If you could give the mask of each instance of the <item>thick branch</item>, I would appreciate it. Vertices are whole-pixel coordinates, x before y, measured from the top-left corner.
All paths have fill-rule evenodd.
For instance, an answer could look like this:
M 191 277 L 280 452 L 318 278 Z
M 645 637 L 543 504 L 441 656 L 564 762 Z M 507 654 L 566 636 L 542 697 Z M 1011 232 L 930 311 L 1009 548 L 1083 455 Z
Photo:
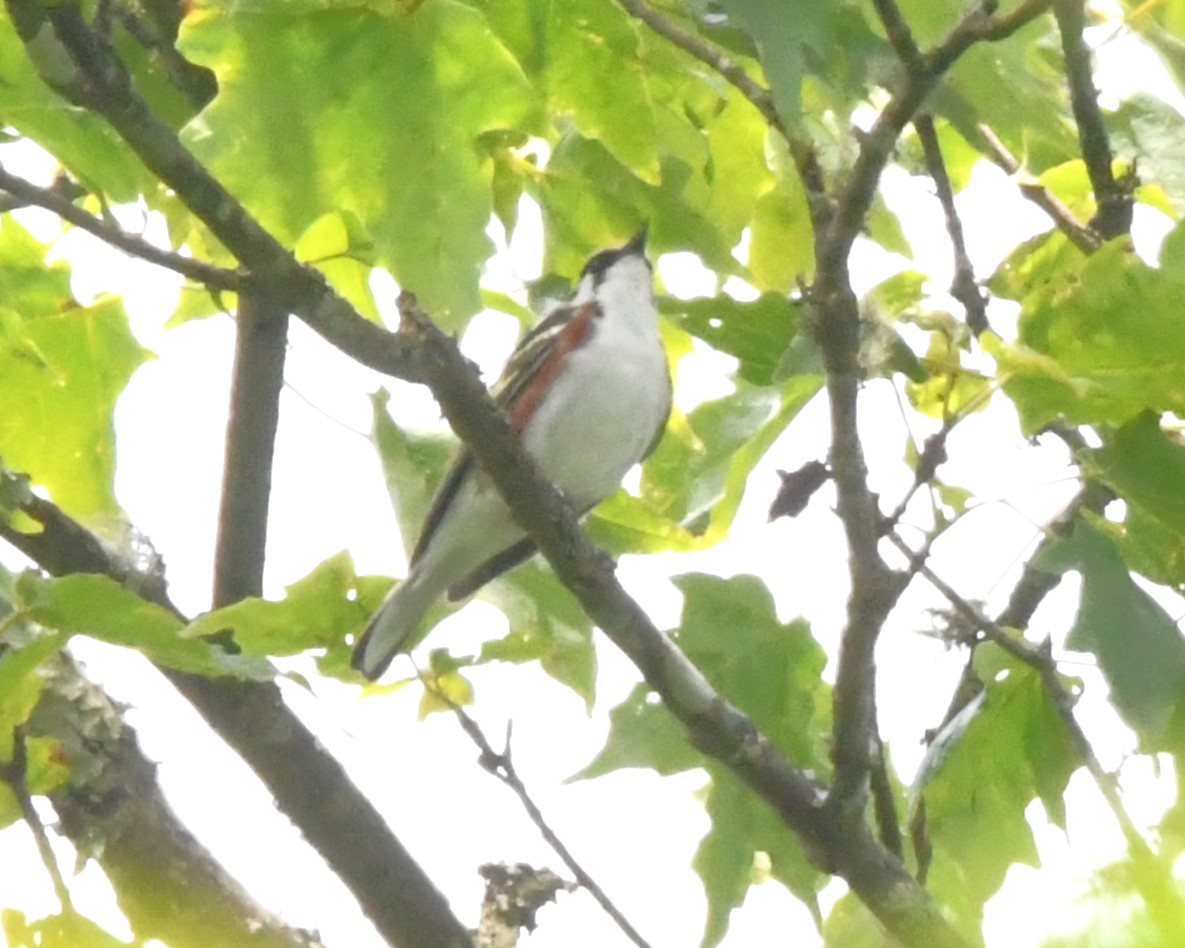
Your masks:
M 288 314 L 252 293 L 240 297 L 236 331 L 236 345 L 227 429 L 221 503 L 215 557 L 213 604 L 217 608 L 250 596 L 262 596 L 262 587 L 273 459 L 287 343 Z
M 610 564 L 580 529 L 573 511 L 550 483 L 541 476 L 479 381 L 454 346 L 418 309 L 408 293 L 399 299 L 405 333 L 416 340 L 433 392 L 451 426 L 472 451 L 504 497 L 517 523 L 532 536 L 555 572 L 598 626 L 627 654 L 674 715 L 686 726 L 696 747 L 726 763 L 753 791 L 757 792 L 802 839 L 818 863 L 841 875 L 886 927 L 906 944 L 951 945 L 963 943 L 924 891 L 918 887 L 899 862 L 872 838 L 865 823 L 837 821 L 825 808 L 823 787 L 782 755 L 749 719 L 713 690 L 696 667 L 653 623 L 615 578 Z
M 37 733 L 55 739 L 71 769 L 71 780 L 50 794 L 62 830 L 80 852 L 93 852 L 114 887 L 121 908 L 140 940 L 158 939 L 174 948 L 206 948 L 212 944 L 232 948 L 312 948 L 321 944 L 315 935 L 293 928 L 260 906 L 186 829 L 166 801 L 156 779 L 156 766 L 143 755 L 135 735 L 113 703 L 64 656 L 52 669 L 29 726 Z
M 852 587 L 841 644 L 833 699 L 835 778 L 831 796 L 832 807 L 846 822 L 862 821 L 875 737 L 875 647 L 883 622 L 905 586 L 903 579 L 892 575 L 878 552 L 879 509 L 870 489 L 857 426 L 857 394 L 861 376 L 859 361 L 859 314 L 848 271 L 848 256 L 870 209 L 881 174 L 900 135 L 944 73 L 974 43 L 1007 37 L 1049 8 L 1050 0 L 1027 0 L 1008 14 L 993 17 L 980 8 L 965 16 L 938 47 L 925 54 L 917 53 L 894 4 L 881 2 L 878 8 L 907 68 L 898 87 L 866 138 L 826 231 L 817 235 L 817 278 L 809 296 L 814 329 L 823 353 L 830 402 L 832 439 L 830 461 L 837 490 L 837 509 L 848 541 Z
M 280 807 L 354 894 L 369 918 L 392 945 L 455 948 L 470 946 L 469 934 L 448 908 L 447 902 L 395 837 L 378 812 L 301 721 L 287 708 L 275 684 L 206 678 L 162 668 L 162 672 L 199 711 L 212 728 L 244 758 L 268 788 Z M 0 520 L 0 535 L 51 574 L 102 573 L 125 583 L 143 597 L 181 615 L 168 597 L 162 577 L 141 574 L 114 556 L 96 537 L 49 502 L 31 495 L 19 508 L 42 526 L 38 534 L 21 533 Z
M 1056 0 L 1054 11 L 1060 31 L 1073 112 L 1077 124 L 1081 149 L 1098 207 L 1092 226 L 1106 240 L 1130 232 L 1133 212 L 1133 196 L 1114 176 L 1112 165 L 1113 155 L 1094 84 L 1090 52 L 1083 35 L 1085 21 L 1084 0 Z

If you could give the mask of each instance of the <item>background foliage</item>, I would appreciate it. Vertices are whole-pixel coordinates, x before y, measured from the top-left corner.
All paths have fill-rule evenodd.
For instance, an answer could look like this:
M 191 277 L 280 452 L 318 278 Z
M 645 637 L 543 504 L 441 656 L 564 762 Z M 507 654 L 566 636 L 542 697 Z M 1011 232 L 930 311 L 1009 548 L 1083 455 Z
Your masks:
M 588 536 L 612 555 L 701 552 L 727 541 L 756 470 L 786 437 L 816 438 L 798 454 L 831 464 L 784 474 L 776 515 L 834 507 L 851 549 L 849 613 L 839 629 L 820 630 L 774 607 L 813 576 L 713 575 L 676 568 L 682 613 L 670 639 L 821 796 L 817 834 L 757 791 L 748 763 L 709 745 L 649 672 L 612 712 L 607 743 L 579 776 L 587 781 L 626 768 L 708 774 L 701 800 L 710 823 L 693 860 L 709 904 L 702 944 L 719 944 L 753 884 L 773 878 L 807 906 L 828 945 L 904 943 L 981 943 L 984 909 L 1016 863 L 1040 866 L 1032 804 L 1063 828 L 1071 776 L 1086 773 L 1126 842 L 1126 855 L 1094 878 L 1081 932 L 1057 944 L 1178 944 L 1185 927 L 1177 865 L 1184 839 L 1180 802 L 1143 824 L 1127 814 L 1118 764 L 1093 749 L 1116 731 L 1080 722 L 1080 700 L 1110 707 L 1129 731 L 1134 754 L 1173 774 L 1185 745 L 1185 646 L 1178 623 L 1185 584 L 1185 320 L 1185 240 L 1176 224 L 1185 199 L 1183 3 L 944 2 L 621 0 L 275 0 L 57 4 L 9 0 L 0 22 L 0 117 L 9 143 L 36 142 L 59 175 L 42 188 L 0 170 L 0 524 L 18 556 L 0 574 L 0 824 L 31 819 L 30 797 L 49 796 L 71 837 L 69 800 L 86 764 L 45 711 L 71 636 L 84 635 L 141 652 L 182 688 L 263 687 L 281 673 L 267 659 L 311 655 L 318 675 L 354 684 L 348 645 L 388 586 L 327 545 L 320 565 L 276 597 L 217 595 L 211 612 L 183 617 L 162 594 L 163 567 L 128 524 L 115 542 L 116 402 L 150 359 L 117 295 L 76 296 L 69 263 L 21 222 L 20 208 L 36 204 L 140 257 L 151 254 L 112 209 L 131 203 L 168 223 L 164 263 L 189 279 L 175 312 L 158 312 L 158 327 L 220 317 L 259 293 L 367 362 L 309 300 L 326 284 L 372 325 L 388 307 L 373 273 L 386 270 L 443 329 L 460 334 L 498 312 L 528 324 L 527 289 L 508 291 L 489 261 L 535 207 L 543 219 L 543 296 L 574 276 L 587 256 L 648 222 L 653 253 L 695 255 L 712 289 L 688 300 L 659 286 L 666 342 L 677 379 L 711 351 L 716 397 L 684 398 L 635 489 L 615 494 L 587 520 Z M 421 714 L 482 706 L 471 685 L 476 666 L 530 662 L 596 708 L 597 636 L 581 604 L 539 559 L 479 594 L 509 619 L 509 631 L 466 653 L 434 638 L 424 648 Z M 1006 488 L 982 496 L 943 479 L 942 465 L 967 449 L 958 432 L 986 417 L 1003 459 L 1023 439 L 1062 466 L 1069 505 L 1040 526 L 1005 579 L 949 561 L 989 542 L 988 511 Z M 948 713 L 924 733 L 882 733 L 872 695 L 876 638 L 888 616 L 966 658 L 958 682 L 917 670 L 885 690 L 953 693 Z M 374 396 L 372 435 L 405 545 L 410 545 L 451 446 L 408 425 L 397 396 Z M 956 214 L 953 199 L 996 165 L 1047 217 L 1043 231 L 1022 241 L 987 208 Z M 2 918 L 10 945 L 123 943 L 77 914 L 63 890 L 61 915 L 32 921 L 12 905 Z M 952 262 L 935 269 L 911 242 L 923 213 L 899 199 L 920 181 L 943 201 Z M 1166 69 L 1098 95 L 1090 57 L 1115 46 Z M 919 884 L 898 918 L 864 888 L 896 871 Z M 136 883 L 104 863 L 138 938 L 162 937 L 134 908 Z M 900 407 L 893 443 L 843 413 L 858 396 L 877 419 Z M 1004 232 L 1014 245 L 974 269 L 963 242 Z M 1078 602 L 1071 622 L 1037 609 L 1067 575 Z M 877 497 L 866 474 L 906 465 L 906 488 Z M 895 771 L 888 749 L 925 741 L 918 773 Z M 795 423 L 829 397 L 831 433 Z M 852 854 L 876 851 L 888 875 L 860 876 Z M 286 284 L 286 250 L 319 278 Z M 390 943 L 438 943 L 392 932 L 354 889 Z M 907 583 L 931 589 L 936 613 L 904 593 Z M 837 873 L 854 892 L 820 896 Z M 833 578 L 849 569 L 842 556 L 817 568 Z M 356 832 L 344 810 L 326 832 Z M 246 753 L 286 809 L 277 780 Z M 948 239 L 932 215 L 927 244 Z M 237 747 L 233 714 L 219 732 Z M 402 378 L 433 383 L 408 362 Z

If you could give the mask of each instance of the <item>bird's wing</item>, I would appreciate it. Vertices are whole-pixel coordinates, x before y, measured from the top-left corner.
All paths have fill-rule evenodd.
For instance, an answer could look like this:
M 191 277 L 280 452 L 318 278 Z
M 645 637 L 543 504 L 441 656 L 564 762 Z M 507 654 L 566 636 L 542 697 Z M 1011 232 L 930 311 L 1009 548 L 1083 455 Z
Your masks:
M 596 302 L 558 306 L 524 337 L 509 360 L 492 392 L 495 403 L 504 411 L 513 429 L 520 434 L 560 369 L 567 354 L 584 342 L 599 311 Z M 420 559 L 446 515 L 462 484 L 476 469 L 475 460 L 468 448 L 462 447 L 444 477 L 427 514 L 418 540 L 410 559 L 411 566 Z M 526 559 L 533 549 L 493 571 L 494 564 L 509 551 L 498 554 L 452 588 L 467 588 L 465 595 Z M 475 583 L 476 578 L 484 575 L 484 579 Z

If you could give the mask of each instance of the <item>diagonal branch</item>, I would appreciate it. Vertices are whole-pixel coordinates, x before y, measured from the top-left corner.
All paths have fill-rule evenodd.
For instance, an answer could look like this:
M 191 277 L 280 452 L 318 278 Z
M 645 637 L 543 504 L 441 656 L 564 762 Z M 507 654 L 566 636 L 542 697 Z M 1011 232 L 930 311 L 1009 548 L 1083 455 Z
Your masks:
M 276 684 L 207 678 L 162 668 L 162 673 L 195 706 L 215 732 L 241 755 L 270 790 L 278 805 L 349 888 L 381 933 L 394 945 L 436 948 L 469 948 L 469 936 L 444 899 L 340 765 L 284 703 Z M 42 527 L 38 533 L 23 533 L 0 519 L 0 535 L 50 574 L 97 573 L 113 577 L 150 601 L 181 615 L 169 598 L 162 576 L 143 574 L 117 557 L 95 536 L 48 501 L 27 493 L 17 507 Z
M 649 944 L 616 906 L 601 887 L 584 868 L 547 822 L 515 768 L 510 750 L 510 729 L 508 725 L 505 749 L 501 752 L 496 752 L 475 720 L 439 689 L 434 689 L 438 698 L 449 704 L 462 729 L 479 751 L 481 766 L 514 792 L 527 815 L 548 844 L 565 864 L 581 887 L 587 891 L 621 930 L 628 940 L 640 948 L 649 948 Z M 426 687 L 435 687 L 425 681 Z
M 1079 221 L 1071 210 L 1048 189 L 1037 183 L 1024 181 L 1017 178 L 1017 184 L 1023 196 L 1043 210 L 1076 247 L 1088 254 L 1097 250 L 1101 244 L 1099 237 L 1092 229 Z M 987 157 L 1008 174 L 1016 177 L 1021 170 L 1021 164 L 989 126 L 980 122 L 977 129 L 987 152 Z
M 187 830 L 162 794 L 154 763 L 142 753 L 136 734 L 105 692 L 85 677 L 65 652 L 45 667 L 45 687 L 30 721 L 30 731 L 53 739 L 70 768 L 71 780 L 48 795 L 60 819 L 59 827 L 81 853 L 93 853 L 116 892 L 119 905 L 140 940 L 157 939 L 175 948 L 206 948 L 212 944 L 248 948 L 322 948 L 318 936 L 292 927 L 262 907 Z
M 488 472 L 519 525 L 530 534 L 557 575 L 599 627 L 627 654 L 668 708 L 688 729 L 692 742 L 702 751 L 720 760 L 776 811 L 782 821 L 801 837 L 817 864 L 841 875 L 876 916 L 905 944 L 955 945 L 963 942 L 897 859 L 874 840 L 865 824 L 839 821 L 825 807 L 824 787 L 792 763 L 739 711 L 714 690 L 699 671 L 622 588 L 605 557 L 586 537 L 565 499 L 539 473 L 475 374 L 470 371 L 454 344 L 418 308 L 410 294 L 400 296 L 403 333 L 415 339 L 434 394 L 451 426 Z

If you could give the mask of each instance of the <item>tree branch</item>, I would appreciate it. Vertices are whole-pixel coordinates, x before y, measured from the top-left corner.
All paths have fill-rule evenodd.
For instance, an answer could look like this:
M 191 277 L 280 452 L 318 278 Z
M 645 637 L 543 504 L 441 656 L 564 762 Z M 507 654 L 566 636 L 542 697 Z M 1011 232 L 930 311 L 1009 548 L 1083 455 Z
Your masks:
M 284 703 L 276 684 L 207 678 L 162 668 L 161 672 L 195 706 L 215 732 L 241 755 L 273 794 L 278 805 L 349 888 L 381 933 L 394 945 L 434 948 L 470 948 L 469 933 L 450 911 L 446 901 L 338 763 Z M 148 599 L 184 618 L 169 599 L 163 576 L 143 574 L 111 553 L 96 537 L 48 501 L 30 494 L 18 507 L 41 526 L 40 533 L 23 533 L 0 520 L 0 536 L 51 574 L 98 573 L 112 577 Z
M 825 233 L 817 235 L 817 276 L 809 296 L 813 329 L 822 351 L 830 403 L 832 441 L 829 461 L 837 488 L 837 511 L 844 528 L 850 556 L 851 590 L 833 694 L 833 738 L 835 774 L 829 805 L 848 822 L 862 821 L 875 738 L 875 647 L 883 623 L 904 588 L 906 579 L 892 574 L 878 552 L 880 510 L 867 484 L 867 473 L 857 427 L 857 395 L 861 377 L 859 358 L 859 312 L 848 270 L 849 253 L 869 211 L 882 172 L 901 133 L 947 69 L 974 43 L 1005 38 L 1047 10 L 1052 0 L 1028 0 L 1006 15 L 992 16 L 983 7 L 967 14 L 938 46 L 928 53 L 915 55 L 903 21 L 893 4 L 882 3 L 878 7 L 907 63 L 904 75 L 891 99 L 861 144 L 860 152 Z
M 587 891 L 634 945 L 645 948 L 650 946 L 591 876 L 575 858 L 546 820 L 514 767 L 510 746 L 510 730 L 508 726 L 506 744 L 503 752 L 496 752 L 475 720 L 439 689 L 434 689 L 437 697 L 449 704 L 462 729 L 479 750 L 481 766 L 514 792 L 527 815 L 548 844 L 567 866 L 579 885 Z
M 71 896 L 51 847 L 45 828 L 34 806 L 28 784 L 27 775 L 28 757 L 24 726 L 16 726 L 12 732 L 12 759 L 6 762 L 0 761 L 0 780 L 7 784 L 16 800 L 23 819 L 30 829 L 43 864 L 50 878 L 62 912 L 66 914 L 75 914 Z
M 1023 196 L 1043 210 L 1076 247 L 1086 254 L 1092 253 L 1102 245 L 1096 233 L 1077 219 L 1071 210 L 1045 187 L 1033 182 L 1025 182 L 1018 179 L 1017 184 Z M 988 125 L 980 123 L 977 127 L 986 149 L 988 158 L 1010 175 L 1016 176 L 1021 169 L 1020 163 Z
M 683 723 L 696 747 L 726 764 L 737 776 L 774 808 L 782 820 L 799 835 L 818 864 L 841 875 L 876 916 L 906 944 L 953 945 L 964 943 L 898 861 L 874 840 L 865 823 L 840 821 L 826 809 L 824 787 L 785 758 L 749 719 L 719 695 L 680 650 L 658 630 L 615 578 L 611 564 L 583 533 L 569 504 L 539 473 L 481 383 L 450 340 L 418 309 L 412 296 L 404 292 L 399 301 L 403 333 L 415 340 L 434 395 L 452 427 L 473 453 L 505 499 L 516 522 L 530 534 L 562 583 L 572 592 L 595 623 L 627 654 L 669 709 Z
M 126 232 L 113 224 L 87 213 L 62 194 L 60 187 L 42 188 L 12 174 L 0 166 L 0 189 L 11 195 L 23 206 L 35 206 L 43 208 L 130 255 L 176 272 L 192 280 L 217 290 L 239 291 L 245 283 L 243 274 L 159 248 L 140 237 Z
M 82 854 L 93 853 L 114 887 L 120 907 L 140 940 L 158 939 L 174 948 L 203 948 L 214 945 L 242 948 L 321 948 L 316 935 L 291 927 L 259 905 L 191 834 L 168 805 L 156 778 L 156 766 L 142 753 L 135 733 L 102 690 L 86 679 L 65 653 L 47 669 L 45 689 L 29 723 L 32 730 L 55 739 L 70 768 L 71 780 L 49 794 L 64 833 Z
M 1055 0 L 1054 11 L 1060 32 L 1073 113 L 1077 124 L 1081 149 L 1098 207 L 1092 226 L 1106 240 L 1128 233 L 1132 223 L 1133 200 L 1130 190 L 1115 178 L 1112 167 L 1113 157 L 1109 139 L 1098 103 L 1093 77 L 1090 51 L 1085 42 L 1083 32 L 1085 23 L 1084 0 Z
M 921 112 L 913 120 L 921 142 L 928 171 L 934 183 L 943 211 L 954 254 L 955 272 L 950 290 L 952 295 L 964 306 L 967 324 L 976 337 L 989 328 L 984 295 L 974 275 L 974 269 L 967 253 L 961 221 L 954 205 L 954 193 L 942 154 L 932 116 Z
M 213 603 L 216 609 L 250 596 L 262 596 L 271 477 L 287 343 L 288 314 L 252 292 L 240 296 L 236 332 L 236 344 L 225 447 L 225 458 L 215 557 Z
M 907 70 L 915 72 L 924 72 L 927 67 L 925 58 L 917 45 L 910 28 L 894 0 L 874 0 L 874 7 L 885 29 L 888 40 Z

